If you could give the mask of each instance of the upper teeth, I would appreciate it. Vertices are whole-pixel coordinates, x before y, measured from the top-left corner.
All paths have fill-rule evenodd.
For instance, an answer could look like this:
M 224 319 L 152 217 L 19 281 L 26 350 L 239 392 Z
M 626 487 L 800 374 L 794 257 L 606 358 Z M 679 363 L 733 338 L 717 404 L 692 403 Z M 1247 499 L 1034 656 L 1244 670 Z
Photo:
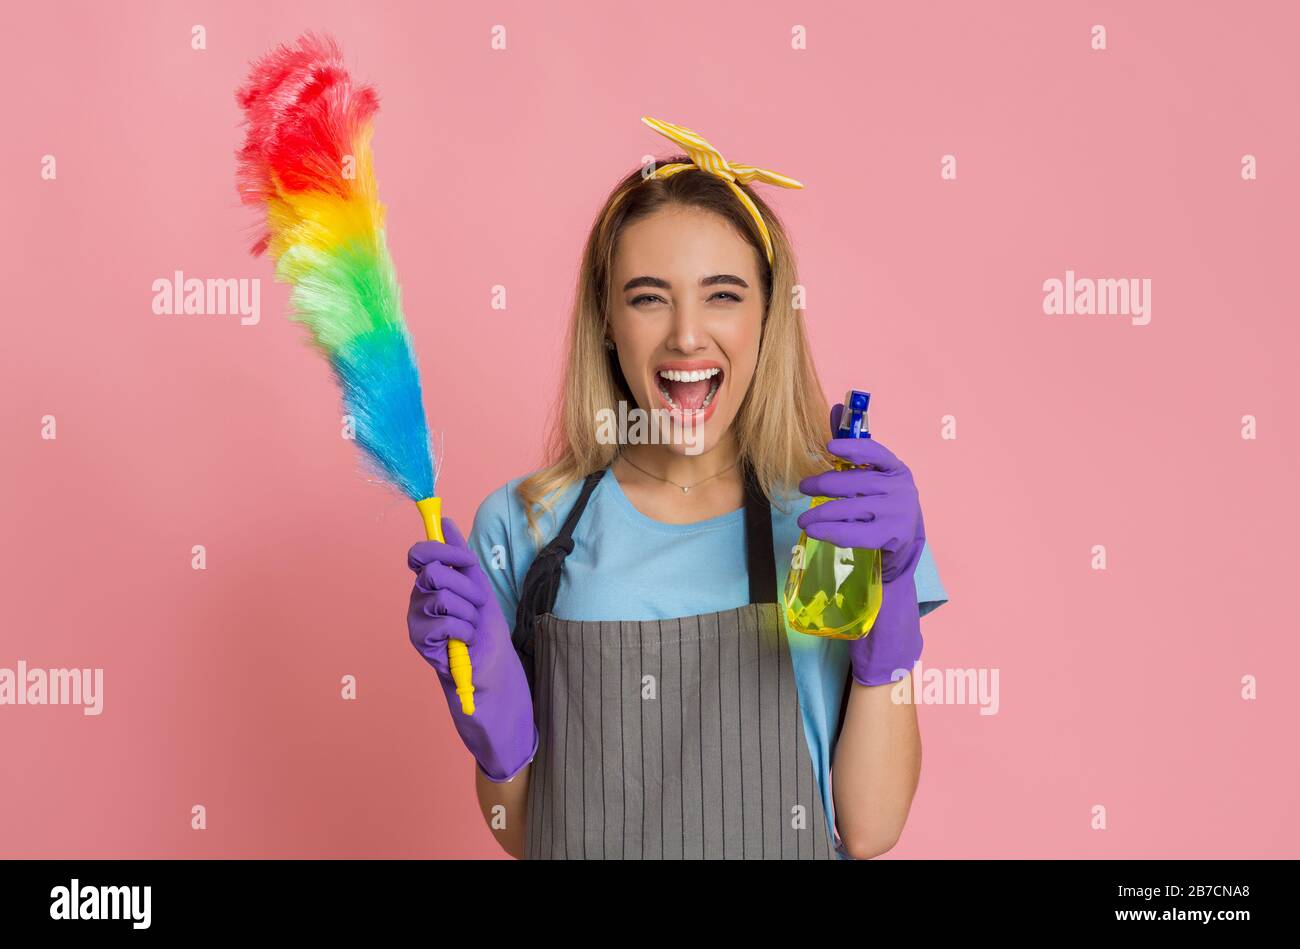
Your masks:
M 709 369 L 688 371 L 674 370 L 659 370 L 660 376 L 671 381 L 686 382 L 704 381 L 720 373 L 720 368 L 714 367 Z

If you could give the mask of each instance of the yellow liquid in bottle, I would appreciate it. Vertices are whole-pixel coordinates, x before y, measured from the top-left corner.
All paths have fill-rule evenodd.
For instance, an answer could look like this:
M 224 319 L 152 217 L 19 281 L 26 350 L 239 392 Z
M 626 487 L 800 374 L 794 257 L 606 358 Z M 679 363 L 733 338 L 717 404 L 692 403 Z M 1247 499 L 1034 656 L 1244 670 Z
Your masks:
M 786 614 L 791 629 L 807 634 L 849 640 L 862 638 L 869 633 L 878 615 L 882 598 L 881 552 L 877 549 L 840 548 L 830 543 L 809 537 L 803 531 L 794 555 L 784 594 Z M 834 469 L 845 470 L 862 467 L 839 461 Z M 810 509 L 831 499 L 818 496 L 811 501 Z

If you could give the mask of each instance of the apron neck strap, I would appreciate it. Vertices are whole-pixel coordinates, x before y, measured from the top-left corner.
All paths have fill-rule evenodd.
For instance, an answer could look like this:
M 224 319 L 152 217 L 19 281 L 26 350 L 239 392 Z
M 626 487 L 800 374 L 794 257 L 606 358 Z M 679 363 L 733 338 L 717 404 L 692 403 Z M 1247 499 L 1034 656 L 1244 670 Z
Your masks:
M 745 493 L 745 531 L 750 603 L 767 603 L 775 601 L 777 582 L 773 545 L 773 536 L 770 506 L 749 465 L 745 463 L 743 470 Z
M 578 497 L 556 537 L 551 542 L 549 546 L 562 548 L 565 555 L 572 552 L 573 546 L 572 535 L 578 521 L 585 509 L 591 495 L 598 483 L 602 480 L 607 469 L 602 468 L 586 476 Z
M 606 469 L 601 469 L 586 476 L 579 495 L 557 535 L 539 551 L 526 573 L 517 605 L 515 626 L 512 632 L 512 642 L 521 659 L 530 689 L 534 687 L 534 643 L 536 618 L 553 610 L 558 592 L 563 561 L 574 548 L 573 532 L 593 490 L 604 475 Z

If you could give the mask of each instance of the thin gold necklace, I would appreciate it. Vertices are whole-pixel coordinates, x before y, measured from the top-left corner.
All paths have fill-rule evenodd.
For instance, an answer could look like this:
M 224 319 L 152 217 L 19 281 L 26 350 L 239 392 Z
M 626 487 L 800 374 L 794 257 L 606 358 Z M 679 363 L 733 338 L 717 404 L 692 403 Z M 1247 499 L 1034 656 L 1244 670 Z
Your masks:
M 731 465 L 701 480 L 689 485 L 683 485 L 670 479 L 653 474 L 633 462 L 624 454 L 620 452 L 619 457 L 636 469 L 650 477 L 673 485 L 680 488 L 683 493 L 689 493 L 690 489 L 719 476 L 739 464 L 739 459 Z

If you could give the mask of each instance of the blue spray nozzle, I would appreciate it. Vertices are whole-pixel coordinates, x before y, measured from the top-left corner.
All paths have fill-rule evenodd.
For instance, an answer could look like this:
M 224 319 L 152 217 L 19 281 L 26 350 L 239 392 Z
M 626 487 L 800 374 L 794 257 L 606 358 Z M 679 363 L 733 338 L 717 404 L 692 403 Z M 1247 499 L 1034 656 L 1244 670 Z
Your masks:
M 843 401 L 843 409 L 840 419 L 839 427 L 836 433 L 836 438 L 870 438 L 867 412 L 870 396 L 868 392 L 857 390 L 849 390 L 846 394 Z

